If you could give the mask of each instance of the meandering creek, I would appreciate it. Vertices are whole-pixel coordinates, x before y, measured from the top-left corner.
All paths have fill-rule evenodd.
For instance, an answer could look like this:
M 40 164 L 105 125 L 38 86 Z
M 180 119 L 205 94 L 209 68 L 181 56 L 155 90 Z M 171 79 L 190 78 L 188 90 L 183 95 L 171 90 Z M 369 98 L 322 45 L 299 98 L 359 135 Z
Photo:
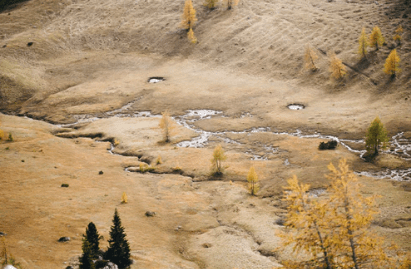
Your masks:
M 236 144 L 241 144 L 241 142 L 228 138 L 228 134 L 245 134 L 249 135 L 255 133 L 269 133 L 275 135 L 286 135 L 310 139 L 314 138 L 323 139 L 334 140 L 351 152 L 356 153 L 362 158 L 366 150 L 352 148 L 352 145 L 361 145 L 357 148 L 362 148 L 363 140 L 359 140 L 341 139 L 332 135 L 325 135 L 320 133 L 308 134 L 304 134 L 299 129 L 292 133 L 284 132 L 280 132 L 269 127 L 265 127 L 253 128 L 241 131 L 231 131 L 211 132 L 200 129 L 195 126 L 196 122 L 201 120 L 210 119 L 213 117 L 226 117 L 222 111 L 208 110 L 188 110 L 185 115 L 172 117 L 178 124 L 199 134 L 198 136 L 188 141 L 182 141 L 177 144 L 178 147 L 187 147 L 198 148 L 205 147 L 213 137 L 221 140 L 225 143 Z M 139 99 L 138 99 L 123 106 L 122 108 L 107 112 L 99 116 L 89 115 L 75 115 L 76 122 L 69 124 L 61 124 L 56 126 L 67 128 L 72 128 L 79 124 L 83 123 L 92 122 L 103 118 L 120 117 L 162 117 L 159 115 L 154 115 L 149 111 L 134 111 L 132 107 Z M 389 148 L 384 152 L 396 155 L 406 160 L 411 160 L 411 144 L 409 140 L 404 138 L 403 133 L 398 133 L 391 138 L 389 142 Z M 354 173 L 361 175 L 378 178 L 389 178 L 395 180 L 411 180 L 411 168 L 407 169 L 386 169 L 374 172 L 366 171 L 358 171 Z M 244 153 L 251 155 L 251 160 L 261 161 L 265 161 L 273 154 L 277 153 L 278 149 L 268 145 L 262 145 L 261 152 L 265 155 L 260 155 L 252 149 L 250 149 Z M 240 117 L 253 116 L 249 113 L 243 113 Z M 288 158 L 284 162 L 285 166 L 290 164 Z M 109 152 L 113 154 L 112 150 L 113 146 Z

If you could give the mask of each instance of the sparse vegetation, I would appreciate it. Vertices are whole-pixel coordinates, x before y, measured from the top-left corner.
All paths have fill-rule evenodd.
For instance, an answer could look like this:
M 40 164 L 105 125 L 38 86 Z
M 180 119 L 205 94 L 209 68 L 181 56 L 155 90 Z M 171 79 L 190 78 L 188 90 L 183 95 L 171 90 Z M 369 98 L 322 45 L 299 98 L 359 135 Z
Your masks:
M 190 0 L 186 0 L 185 3 L 184 10 L 182 15 L 182 19 L 181 26 L 182 28 L 188 30 L 188 31 L 194 27 L 197 20 L 196 15 L 196 11 L 193 7 L 192 1 Z
M 127 196 L 125 192 L 123 192 L 122 197 L 121 203 L 124 204 L 128 203 L 127 202 Z
M 118 212 L 116 208 L 113 219 L 113 224 L 110 231 L 109 247 L 104 256 L 108 260 L 118 265 L 118 269 L 124 269 L 129 268 L 133 261 L 130 259 L 130 247 L 128 242 L 126 238 L 126 235 L 124 231 L 124 227 L 122 227 L 121 221 Z
M 253 166 L 252 166 L 249 171 L 248 176 L 247 174 L 248 187 L 249 191 L 251 194 L 252 195 L 256 195 L 259 189 L 259 185 L 258 182 L 259 180 L 257 175 Z
M 377 26 L 375 26 L 372 31 L 370 37 L 370 46 L 372 47 L 376 47 L 376 51 L 377 50 L 383 45 L 384 41 L 384 39 L 381 32 L 380 28 Z
M 9 142 L 13 142 L 14 140 L 14 139 L 11 133 L 9 133 L 7 141 Z
M 365 141 L 365 146 L 369 154 L 370 153 L 374 155 L 374 156 L 378 155 L 378 151 L 380 147 L 385 148 L 387 145 L 388 139 L 387 132 L 383 125 L 378 116 L 371 122 L 371 124 L 367 131 Z
M 205 0 L 205 2 L 206 3 L 202 4 L 211 10 L 215 8 L 218 2 L 218 0 Z
M 358 54 L 360 54 L 362 58 L 366 58 L 367 52 L 368 43 L 368 39 L 365 32 L 365 28 L 362 28 L 361 34 L 359 40 L 359 45 Z
M 170 115 L 168 111 L 166 111 L 162 113 L 162 117 L 160 121 L 159 126 L 162 130 L 163 134 L 163 141 L 168 143 L 169 142 L 170 142 L 171 135 L 174 133 L 174 129 L 176 128 L 174 120 L 170 117 Z
M 317 70 L 317 66 L 316 68 L 315 62 L 318 58 L 318 57 L 315 51 L 308 45 L 307 44 L 305 51 L 304 59 L 305 61 L 305 68 L 310 70 L 315 71 Z
M 224 4 L 227 8 L 229 10 L 238 5 L 239 1 L 240 0 L 223 0 L 223 6 Z
M 401 36 L 403 32 L 403 29 L 401 25 L 399 25 L 399 26 L 395 32 L 396 32 L 396 34 L 393 38 L 397 43 L 397 45 L 400 45 L 401 43 L 402 38 Z
M 17 262 L 11 253 L 9 253 L 6 243 L 6 241 L 4 237 L 2 237 L 3 249 L 1 253 L 0 254 L 0 259 L 2 267 L 7 265 L 11 265 L 18 269 L 23 269 L 19 262 Z
M 396 74 L 401 72 L 401 70 L 399 67 L 400 58 L 399 57 L 395 48 L 394 50 L 392 50 L 387 58 L 385 63 L 384 66 L 384 72 L 389 75 L 393 78 L 397 75 Z
M 162 160 L 160 155 L 159 154 L 156 160 L 156 165 L 158 165 L 162 164 Z
M 212 174 L 218 176 L 223 174 L 225 168 L 224 167 L 222 163 L 222 162 L 226 160 L 227 158 L 225 155 L 221 145 L 217 145 L 213 153 L 213 158 L 211 159 L 212 167 Z
M 194 35 L 194 33 L 192 29 L 191 27 L 187 34 L 187 36 L 190 42 L 194 44 L 198 43 L 197 42 L 197 39 Z
M 65 187 L 65 188 L 69 187 L 69 184 L 64 183 L 60 185 L 62 186 L 60 187 Z
M 330 58 L 330 70 L 332 77 L 333 77 L 338 80 L 344 78 L 347 72 L 346 71 L 346 67 L 342 64 L 342 60 L 341 60 L 336 56 L 334 52 L 331 52 L 329 56 Z

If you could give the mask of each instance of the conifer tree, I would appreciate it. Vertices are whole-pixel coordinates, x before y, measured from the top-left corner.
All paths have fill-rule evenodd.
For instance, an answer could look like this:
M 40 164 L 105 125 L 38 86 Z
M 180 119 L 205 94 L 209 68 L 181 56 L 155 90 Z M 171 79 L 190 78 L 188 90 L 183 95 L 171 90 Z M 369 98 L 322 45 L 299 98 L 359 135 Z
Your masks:
M 380 28 L 377 26 L 375 26 L 372 31 L 370 37 L 370 46 L 372 47 L 376 47 L 376 50 L 378 50 L 380 46 L 382 46 L 384 42 L 384 39 L 381 32 Z
M 362 28 L 361 34 L 359 40 L 359 48 L 358 53 L 364 58 L 366 58 L 367 51 L 368 41 L 365 31 L 365 28 Z
M 117 265 L 119 269 L 124 269 L 129 268 L 133 261 L 130 258 L 130 247 L 128 242 L 126 238 L 126 235 L 122 226 L 121 221 L 117 209 L 115 209 L 113 220 L 113 224 L 110 231 L 109 247 L 105 254 L 105 258 L 109 260 Z
M 380 146 L 382 146 L 382 148 L 385 148 L 387 144 L 388 140 L 387 132 L 383 125 L 378 116 L 371 122 L 371 124 L 369 128 L 368 128 L 365 140 L 366 146 L 365 146 L 368 152 L 371 153 L 374 151 L 374 155 L 378 155 L 378 151 Z
M 384 72 L 389 75 L 393 78 L 395 77 L 397 73 L 401 72 L 401 70 L 399 67 L 400 58 L 399 57 L 395 48 L 394 50 L 392 50 L 387 58 L 385 63 L 384 66 Z
M 164 138 L 163 139 L 166 143 L 170 142 L 170 138 L 171 136 L 174 132 L 175 127 L 175 123 L 171 117 L 168 111 L 166 111 L 162 113 L 162 117 L 159 124 L 159 127 L 162 129 Z
M 330 55 L 330 67 L 331 75 L 336 79 L 342 79 L 346 74 L 346 67 L 342 64 L 342 60 L 341 60 L 332 52 Z
M 191 27 L 187 34 L 187 36 L 190 42 L 194 44 L 198 43 L 197 42 L 197 39 L 194 35 L 194 33 L 192 29 Z
M 317 69 L 315 62 L 318 58 L 318 57 L 315 51 L 308 45 L 305 50 L 304 61 L 305 59 L 305 68 L 309 69 L 313 71 L 316 71 Z
M 396 42 L 397 40 L 397 44 L 400 45 L 401 43 L 402 38 L 401 36 L 403 32 L 403 29 L 401 25 L 399 25 L 399 26 L 395 32 L 396 32 L 396 34 L 393 38 Z
M 217 4 L 218 0 L 205 0 L 204 6 L 205 6 L 211 10 L 215 8 Z
M 196 14 L 196 12 L 194 8 L 191 0 L 186 0 L 182 17 L 181 27 L 189 31 L 194 26 L 196 21 L 197 21 Z
M 222 162 L 226 160 L 227 158 L 225 155 L 221 145 L 217 145 L 213 153 L 213 157 L 211 160 L 212 166 L 212 170 L 214 175 L 222 175 L 224 170 L 224 168 L 222 164 Z
M 291 233 L 286 234 L 282 233 L 276 234 L 283 238 L 283 246 L 293 245 L 293 251 L 296 253 L 303 251 L 312 255 L 313 259 L 304 262 L 284 261 L 285 268 L 336 268 L 333 260 L 334 254 L 332 238 L 332 230 L 329 224 L 332 214 L 328 214 L 329 206 L 324 202 L 320 202 L 310 197 L 307 193 L 311 185 L 299 183 L 295 174 L 292 179 L 288 179 L 288 187 L 286 187 L 285 197 L 283 200 L 287 202 L 288 206 L 287 220 L 285 224 Z
M 98 256 L 99 252 L 99 240 L 102 239 L 102 236 L 100 236 L 94 223 L 92 222 L 91 221 L 88 225 L 88 226 L 86 229 L 86 235 L 83 235 L 84 239 L 88 242 L 91 253 L 94 258 Z
M 389 268 L 390 261 L 382 246 L 384 240 L 367 231 L 373 219 L 374 214 L 378 213 L 375 209 L 375 200 L 376 196 L 365 197 L 360 193 L 359 188 L 358 179 L 346 163 L 346 158 L 339 161 L 338 169 L 331 163 L 327 166 L 331 173 L 325 176 L 330 180 L 330 187 L 328 190 L 330 194 L 329 205 L 335 210 L 335 217 L 331 219 L 331 225 L 335 231 L 333 238 L 335 245 L 337 264 L 342 268 L 353 268 L 357 269 L 366 268 Z
M 248 176 L 247 174 L 247 179 L 249 186 L 248 188 L 251 194 L 252 195 L 256 195 L 259 189 L 258 182 L 258 177 L 253 166 L 252 166 L 249 171 Z
M 80 258 L 79 259 L 80 264 L 79 265 L 79 269 L 95 269 L 95 265 L 93 261 L 93 255 L 90 244 L 89 243 L 87 239 L 83 238 L 82 241 L 82 250 L 83 252 Z

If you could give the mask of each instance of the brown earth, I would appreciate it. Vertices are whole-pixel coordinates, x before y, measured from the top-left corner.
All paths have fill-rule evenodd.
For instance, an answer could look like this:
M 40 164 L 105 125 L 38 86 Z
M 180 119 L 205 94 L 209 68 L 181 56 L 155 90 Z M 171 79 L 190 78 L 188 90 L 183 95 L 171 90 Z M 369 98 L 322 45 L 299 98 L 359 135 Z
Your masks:
M 282 227 L 275 222 L 286 213 L 280 200 L 287 179 L 295 174 L 314 189 L 326 188 L 327 164 L 346 158 L 354 170 L 361 171 L 412 167 L 409 162 L 393 155 L 385 155 L 368 164 L 342 146 L 332 151 L 320 151 L 316 148 L 323 139 L 276 135 L 270 132 L 225 135 L 241 144 L 228 144 L 214 136 L 205 148 L 180 148 L 175 145 L 198 135 L 193 131 L 179 126 L 171 144 L 162 143 L 157 118 L 110 118 L 82 124 L 75 128 L 63 128 L 42 122 L 5 114 L 24 115 L 54 123 L 73 123 L 80 114 L 106 117 L 105 112 L 112 111 L 134 101 L 129 111 L 150 111 L 156 115 L 167 109 L 176 117 L 191 109 L 210 109 L 222 111 L 226 117 L 215 117 L 194 122 L 196 127 L 205 131 L 241 131 L 257 127 L 268 127 L 273 131 L 300 131 L 310 134 L 316 132 L 351 139 L 362 139 L 370 122 L 378 115 L 391 135 L 402 132 L 410 139 L 411 117 L 411 7 L 408 1 L 359 2 L 355 1 L 241 1 L 238 7 L 230 11 L 220 8 L 210 11 L 202 7 L 202 1 L 194 1 L 199 21 L 194 31 L 199 43 L 195 45 L 188 42 L 184 31 L 177 29 L 184 1 L 119 1 L 99 0 L 82 1 L 30 0 L 0 12 L 0 112 L 1 129 L 14 135 L 15 141 L 1 144 L 0 200 L 2 205 L 0 231 L 7 233 L 6 239 L 10 250 L 25 268 L 66 268 L 81 252 L 81 235 L 91 220 L 107 240 L 114 209 L 118 207 L 131 247 L 135 268 L 273 268 L 292 255 L 289 251 L 272 252 L 281 242 L 273 233 Z M 411 217 L 410 196 L 411 183 L 359 176 L 365 195 L 382 194 L 378 202 L 380 212 L 371 228 L 389 241 L 394 241 L 404 250 L 410 250 Z M 356 52 L 361 27 L 366 27 L 368 34 L 376 24 L 380 27 L 387 43 L 378 51 L 369 48 L 368 60 L 360 61 Z M 397 44 L 391 39 L 398 24 L 404 27 L 403 41 L 396 49 L 401 58 L 401 72 L 394 81 L 382 72 L 386 57 Z M 213 149 L 220 142 L 228 155 L 226 175 L 219 180 L 210 177 L 210 160 Z M 324 54 L 333 50 L 347 65 L 348 76 L 339 82 L 330 78 L 328 57 Z M 255 166 L 261 180 L 261 189 L 257 197 L 248 196 L 245 178 L 251 164 Z M 318 72 L 303 70 L 303 50 L 308 43 L 318 51 Z M 164 160 L 153 173 L 126 172 L 125 167 L 138 167 L 141 162 L 151 162 L 154 167 L 158 155 Z M 109 143 L 95 140 L 119 140 L 114 152 L 125 156 L 108 154 Z M 286 108 L 291 102 L 306 105 L 304 110 L 294 111 Z M 252 152 L 268 156 L 268 161 L 251 161 Z M 165 81 L 155 84 L 146 82 L 152 76 L 166 77 Z M 62 244 L 56 241 L 63 236 L 71 236 L 71 241 Z M 128 194 L 128 204 L 120 204 L 122 192 Z M 277 150 L 271 154 L 262 148 L 268 144 Z M 158 213 L 152 219 L 143 214 L 148 210 Z M 181 166 L 182 174 L 174 174 L 173 167 Z M 62 183 L 70 184 L 69 188 L 60 188 Z

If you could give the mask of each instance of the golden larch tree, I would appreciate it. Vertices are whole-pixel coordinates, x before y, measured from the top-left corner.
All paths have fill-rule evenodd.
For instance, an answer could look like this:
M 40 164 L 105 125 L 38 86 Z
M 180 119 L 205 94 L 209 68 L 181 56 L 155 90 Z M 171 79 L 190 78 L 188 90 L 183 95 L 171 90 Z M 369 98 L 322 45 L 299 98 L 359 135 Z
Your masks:
M 123 191 L 121 203 L 124 204 L 128 203 L 127 202 L 127 194 L 124 192 Z
M 368 43 L 368 39 L 365 32 L 365 28 L 362 28 L 361 34 L 359 40 L 359 45 L 358 54 L 359 54 L 364 58 L 366 58 Z
M 288 229 L 289 233 L 277 232 L 276 234 L 283 239 L 283 246 L 293 245 L 293 249 L 294 253 L 298 253 L 302 251 L 313 256 L 311 260 L 300 262 L 296 262 L 291 260 L 282 262 L 286 268 L 317 268 L 321 267 L 330 269 L 335 268 L 333 257 L 334 257 L 332 237 L 333 238 L 330 219 L 333 216 L 327 211 L 331 210 L 326 202 L 321 202 L 311 197 L 308 193 L 310 185 L 306 184 L 299 184 L 295 174 L 293 177 L 287 180 L 288 185 L 286 188 L 284 201 L 287 202 L 288 207 L 285 225 Z
M 239 1 L 240 0 L 223 0 L 223 6 L 224 4 L 227 8 L 229 10 L 238 5 Z
M 384 42 L 384 39 L 381 32 L 380 28 L 377 26 L 375 26 L 372 31 L 370 37 L 370 46 L 372 47 L 376 47 L 376 50 L 378 50 L 380 46 L 382 46 Z
M 190 0 L 186 0 L 184 8 L 184 13 L 183 11 L 182 18 L 181 27 L 189 31 L 194 26 L 196 21 L 197 21 L 196 15 L 196 11 L 193 7 L 192 1 Z
M 330 71 L 332 76 L 336 79 L 342 79 L 347 74 L 345 65 L 343 65 L 342 60 L 339 59 L 335 54 L 336 53 L 331 52 L 330 55 Z
M 212 169 L 213 175 L 217 175 L 218 176 L 223 174 L 225 168 L 224 167 L 222 163 L 222 162 L 226 160 L 227 158 L 224 153 L 224 151 L 221 145 L 220 144 L 216 146 L 213 153 L 213 157 L 211 160 L 212 165 Z
M 365 197 L 359 192 L 360 186 L 356 177 L 344 159 L 339 162 L 338 169 L 331 163 L 328 167 L 330 173 L 326 176 L 330 182 L 330 186 L 327 190 L 329 196 L 322 198 L 312 198 L 309 194 L 309 185 L 299 184 L 296 176 L 288 180 L 288 185 L 284 201 L 288 203 L 286 227 L 290 228 L 288 233 L 277 232 L 276 234 L 282 238 L 284 246 L 292 245 L 295 253 L 301 250 L 312 256 L 311 260 L 301 262 L 289 261 L 283 261 L 286 268 L 339 268 L 358 269 L 379 268 L 383 269 L 402 268 L 410 263 L 408 256 L 403 256 L 395 246 L 384 248 L 382 239 L 368 230 L 376 213 L 375 196 Z
M 259 189 L 259 185 L 258 181 L 259 181 L 258 177 L 253 166 L 252 166 L 249 171 L 247 176 L 248 186 L 249 191 L 251 194 L 252 195 L 256 195 Z
M 399 25 L 399 26 L 395 32 L 396 32 L 396 34 L 393 38 L 396 42 L 397 40 L 397 44 L 400 45 L 401 43 L 402 38 L 401 36 L 403 32 L 403 29 L 401 25 Z
M 188 39 L 191 43 L 196 44 L 197 42 L 197 38 L 196 38 L 192 29 L 191 27 L 187 34 Z
M 390 268 L 391 261 L 386 254 L 383 246 L 383 239 L 368 231 L 375 214 L 377 214 L 375 200 L 376 196 L 365 197 L 359 192 L 360 185 L 356 176 L 346 163 L 346 158 L 339 161 L 338 169 L 331 163 L 327 166 L 331 173 L 325 176 L 330 180 L 330 188 L 327 189 L 330 194 L 329 204 L 335 211 L 335 217 L 331 219 L 331 226 L 335 231 L 333 238 L 336 262 L 341 268 L 353 268 L 357 269 L 366 268 Z
M 318 58 L 318 57 L 315 51 L 308 45 L 307 45 L 305 49 L 304 62 L 305 60 L 305 68 L 314 71 L 318 70 L 315 64 L 315 62 Z
M 214 9 L 216 7 L 218 0 L 205 0 L 204 6 L 205 6 L 210 9 Z
M 399 67 L 400 58 L 399 57 L 395 48 L 394 50 L 392 50 L 387 58 L 385 63 L 384 66 L 384 72 L 387 74 L 391 75 L 392 79 L 393 78 L 395 77 L 397 73 L 401 72 L 401 70 Z
M 163 135 L 163 140 L 168 143 L 169 142 L 170 142 L 171 135 L 173 135 L 176 126 L 174 121 L 170 116 L 169 112 L 167 111 L 166 111 L 162 113 L 162 117 L 159 123 L 159 127 L 162 129 Z
M 380 147 L 384 149 L 387 145 L 388 139 L 387 132 L 381 121 L 379 117 L 377 116 L 371 123 L 370 127 L 367 130 L 366 136 L 365 139 L 365 145 L 366 149 L 370 154 L 374 153 L 374 155 L 378 155 L 378 151 Z

